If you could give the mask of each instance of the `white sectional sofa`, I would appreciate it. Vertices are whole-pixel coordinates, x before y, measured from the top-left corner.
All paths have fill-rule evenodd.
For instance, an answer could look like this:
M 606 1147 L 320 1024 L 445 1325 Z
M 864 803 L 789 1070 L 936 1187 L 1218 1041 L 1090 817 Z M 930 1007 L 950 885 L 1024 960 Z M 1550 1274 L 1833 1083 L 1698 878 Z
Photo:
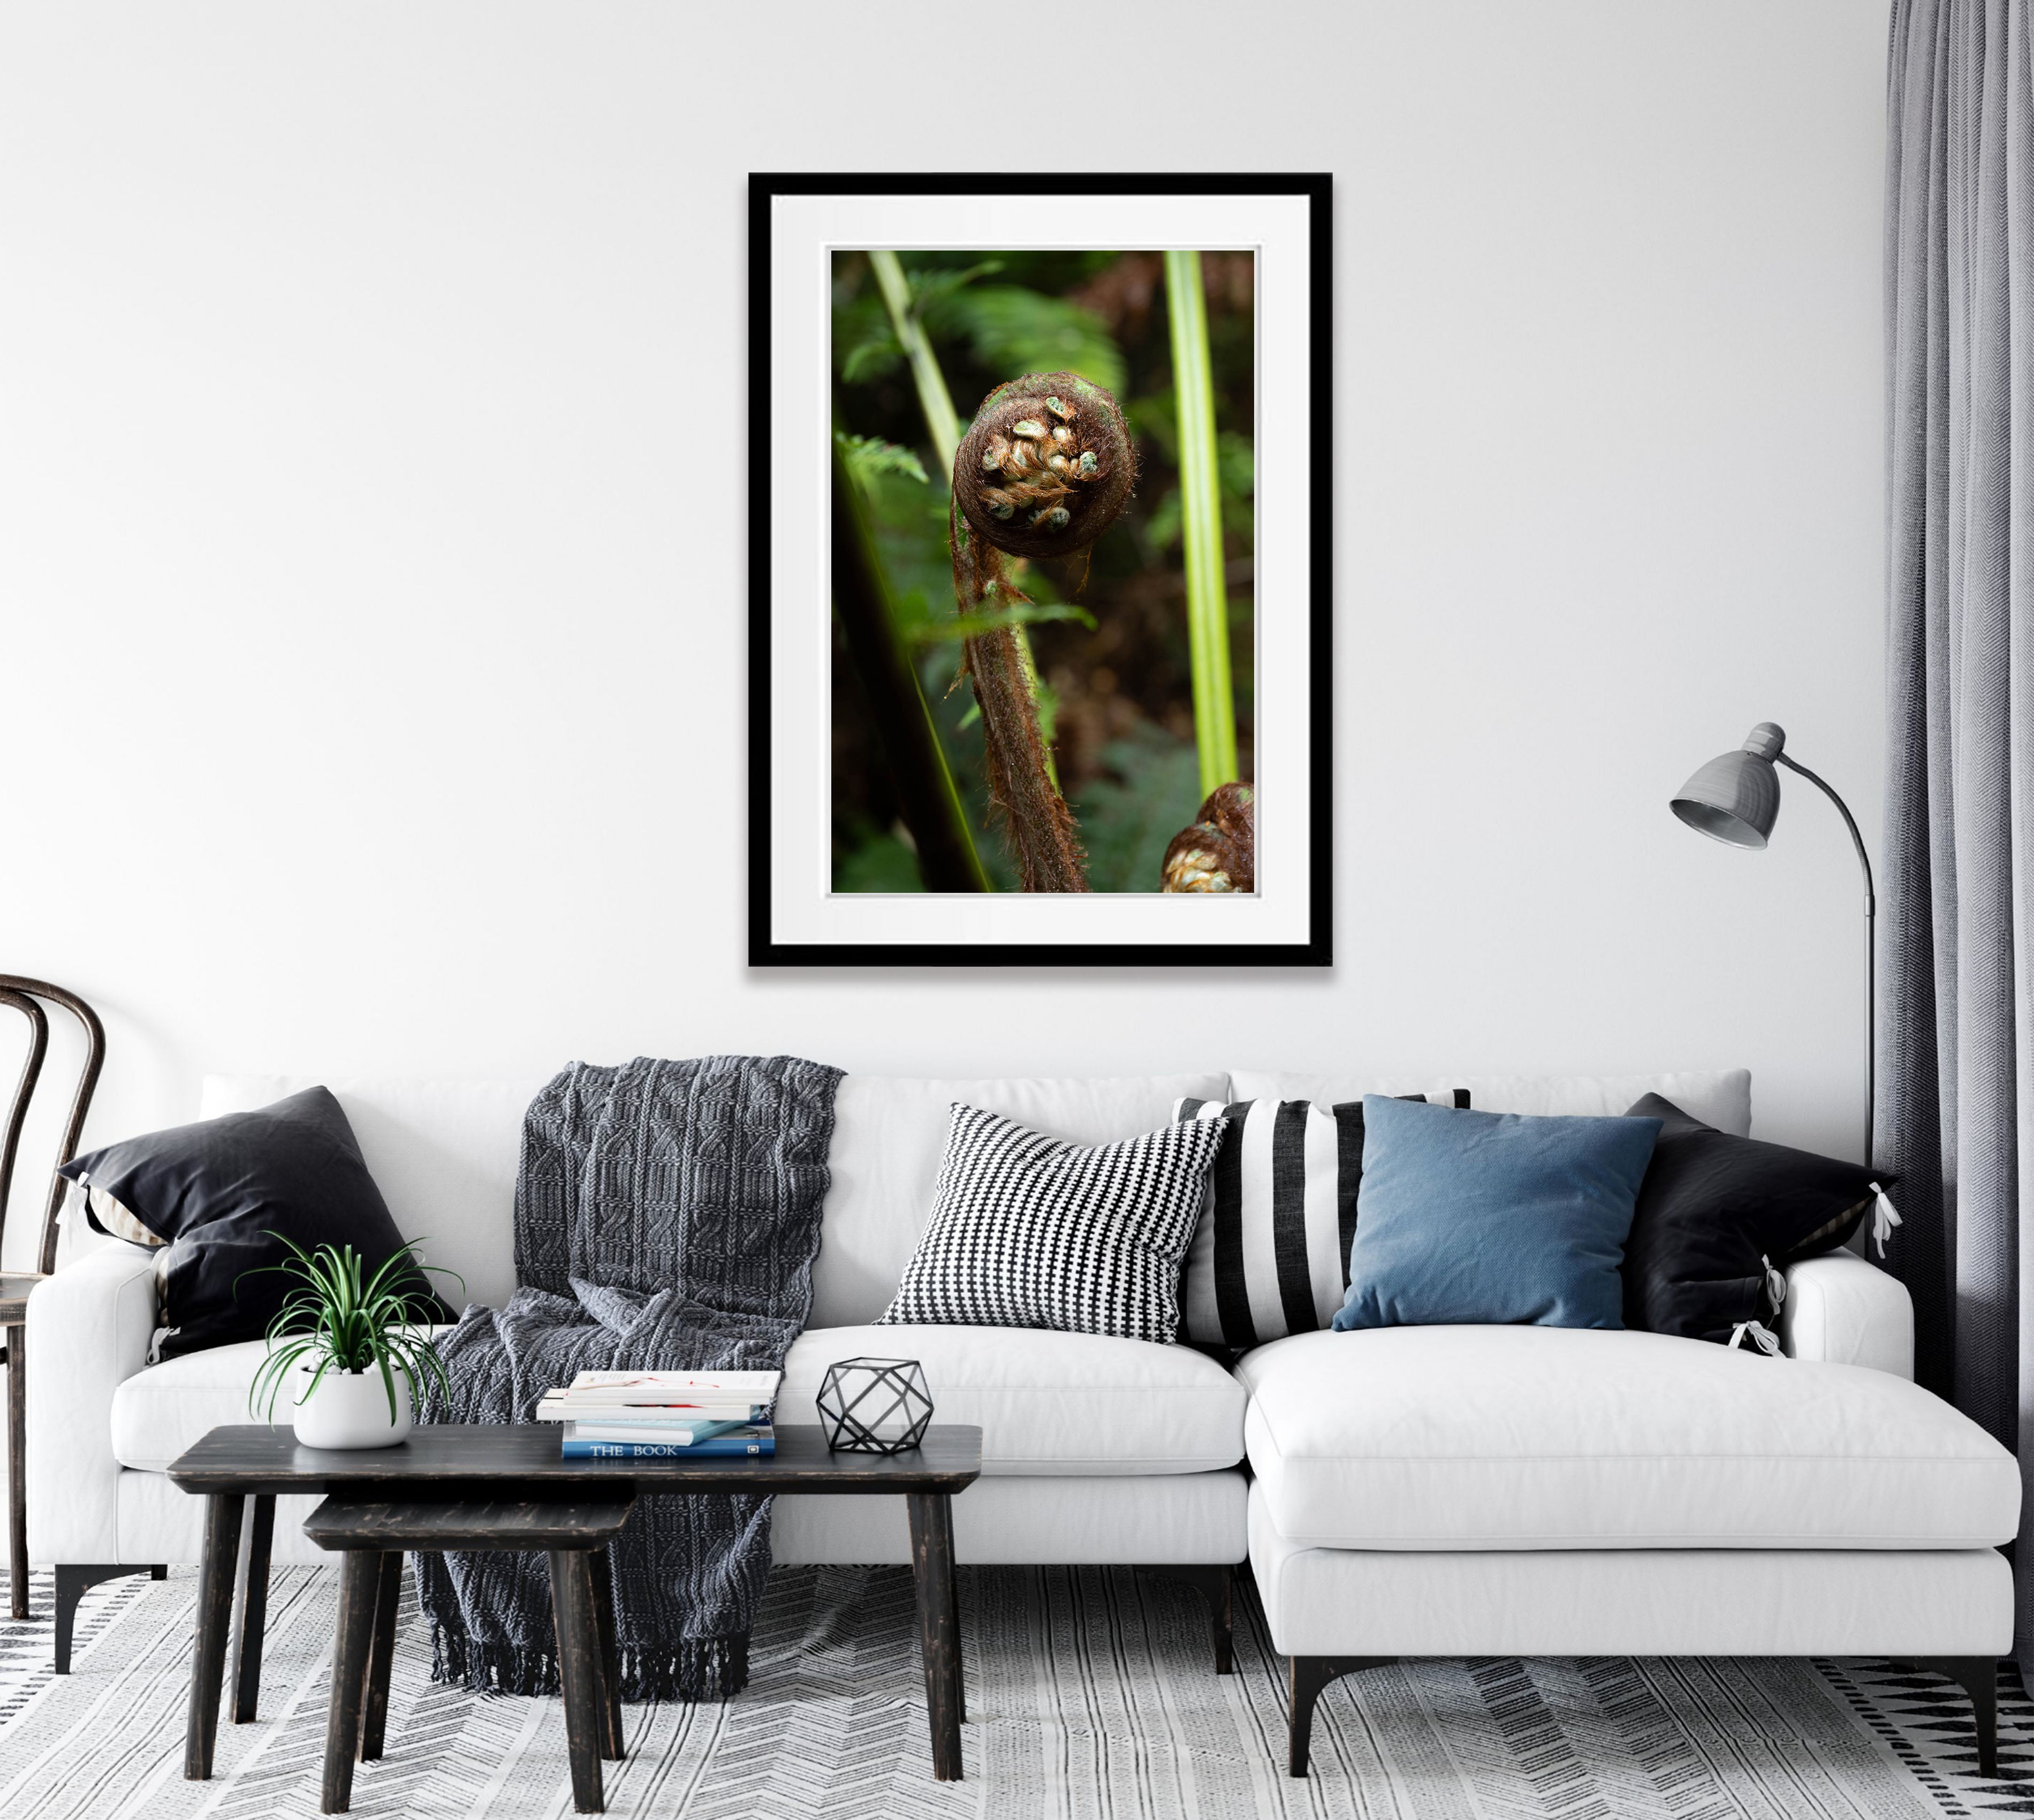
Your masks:
M 1285 1077 L 1244 1072 L 1100 1080 L 908 1079 L 850 1075 L 841 1085 L 810 1324 L 789 1356 L 779 1419 L 806 1421 L 827 1364 L 861 1353 L 921 1359 L 941 1417 L 984 1428 L 984 1477 L 955 1503 L 955 1553 L 963 1563 L 1141 1563 L 1198 1581 L 1215 1608 L 1218 1666 L 1226 1668 L 1229 1573 L 1252 1562 L 1277 1648 L 1293 1658 L 1291 1769 L 1303 1773 L 1313 1701 L 1334 1676 L 1403 1655 L 1632 1653 L 1896 1654 L 1949 1665 L 1986 1709 L 1991 1664 L 2011 1642 L 2010 1573 L 1995 1548 L 2016 1533 L 2020 1482 L 2011 1457 L 1949 1406 L 1912 1385 L 1912 1319 L 1904 1289 L 1858 1257 L 1840 1252 L 1795 1267 L 1781 1330 L 1792 1362 L 1649 1334 L 1521 1328 L 1406 1329 L 1274 1341 L 1229 1369 L 1193 1349 L 1027 1330 L 870 1327 L 895 1290 L 929 1210 L 950 1102 L 966 1101 L 1077 1143 L 1117 1140 L 1164 1123 L 1176 1098 L 1346 1098 L 1465 1086 L 1486 1110 L 1608 1114 L 1655 1090 L 1723 1130 L 1749 1131 L 1749 1078 L 1743 1072 L 1547 1079 Z M 202 1507 L 163 1477 L 167 1464 L 213 1424 L 243 1421 L 258 1345 L 146 1364 L 156 1308 L 150 1257 L 113 1242 L 62 1269 L 29 1303 L 28 1483 L 31 1557 L 58 1567 L 60 1666 L 77 1596 L 96 1578 L 201 1557 Z M 495 1082 L 330 1079 L 401 1229 L 466 1278 L 468 1299 L 497 1304 L 512 1289 L 512 1195 L 528 1079 Z M 903 1563 L 909 1558 L 902 1500 L 781 1498 L 773 1544 L 782 1563 Z M 264 1076 L 208 1080 L 201 1116 L 266 1105 L 313 1082 Z M 283 1499 L 273 1546 L 280 1561 L 321 1558 Z

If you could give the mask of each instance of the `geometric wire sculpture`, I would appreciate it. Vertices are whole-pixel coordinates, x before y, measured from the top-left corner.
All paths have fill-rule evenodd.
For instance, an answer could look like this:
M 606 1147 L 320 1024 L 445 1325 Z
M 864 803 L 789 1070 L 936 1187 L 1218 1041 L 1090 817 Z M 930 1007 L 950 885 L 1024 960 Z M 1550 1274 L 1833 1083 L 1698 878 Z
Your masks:
M 888 1455 L 918 1446 L 932 1419 L 933 1406 L 919 1361 L 859 1357 L 837 1362 L 827 1369 L 816 1403 L 830 1449 Z

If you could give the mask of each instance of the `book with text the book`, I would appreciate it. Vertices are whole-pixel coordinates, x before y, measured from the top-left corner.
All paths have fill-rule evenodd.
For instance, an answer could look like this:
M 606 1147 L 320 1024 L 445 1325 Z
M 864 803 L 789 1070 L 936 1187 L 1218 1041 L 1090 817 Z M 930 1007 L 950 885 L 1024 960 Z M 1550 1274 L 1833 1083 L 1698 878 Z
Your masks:
M 677 1459 L 725 1457 L 767 1457 L 775 1454 L 775 1435 L 763 1432 L 749 1434 L 734 1433 L 715 1436 L 689 1446 L 639 1441 L 581 1439 L 568 1436 L 561 1443 L 563 1458 L 634 1459 L 662 1458 Z

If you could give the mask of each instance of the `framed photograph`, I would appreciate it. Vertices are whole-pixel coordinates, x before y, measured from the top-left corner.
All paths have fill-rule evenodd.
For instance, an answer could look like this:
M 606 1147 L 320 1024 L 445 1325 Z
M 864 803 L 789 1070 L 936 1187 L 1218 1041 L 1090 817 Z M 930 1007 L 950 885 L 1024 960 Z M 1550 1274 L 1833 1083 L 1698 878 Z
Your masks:
M 925 175 L 761 174 L 751 176 L 749 957 L 751 965 L 1328 965 L 1331 959 L 1331 184 L 1326 175 Z

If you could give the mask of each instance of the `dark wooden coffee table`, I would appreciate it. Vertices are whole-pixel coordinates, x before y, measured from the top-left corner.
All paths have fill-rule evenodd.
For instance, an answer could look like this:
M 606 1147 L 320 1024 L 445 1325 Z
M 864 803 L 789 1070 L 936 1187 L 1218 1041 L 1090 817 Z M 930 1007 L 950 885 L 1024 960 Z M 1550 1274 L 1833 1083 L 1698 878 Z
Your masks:
M 981 1430 L 974 1426 L 933 1425 L 918 1447 L 890 1457 L 831 1451 L 817 1426 L 779 1426 L 774 1457 L 612 1460 L 565 1460 L 554 1424 L 507 1425 L 450 1424 L 419 1427 L 396 1447 L 345 1453 L 301 1447 L 288 1427 L 230 1426 L 214 1428 L 169 1467 L 171 1481 L 208 1499 L 186 1744 L 186 1779 L 208 1779 L 212 1766 L 245 1499 L 254 1499 L 248 1566 L 236 1638 L 233 1721 L 246 1723 L 255 1717 L 276 1496 L 300 1494 L 434 1503 L 634 1497 L 707 1492 L 903 1495 L 906 1499 L 936 1777 L 960 1780 L 963 1696 L 953 1573 L 951 1499 L 980 1475 Z

